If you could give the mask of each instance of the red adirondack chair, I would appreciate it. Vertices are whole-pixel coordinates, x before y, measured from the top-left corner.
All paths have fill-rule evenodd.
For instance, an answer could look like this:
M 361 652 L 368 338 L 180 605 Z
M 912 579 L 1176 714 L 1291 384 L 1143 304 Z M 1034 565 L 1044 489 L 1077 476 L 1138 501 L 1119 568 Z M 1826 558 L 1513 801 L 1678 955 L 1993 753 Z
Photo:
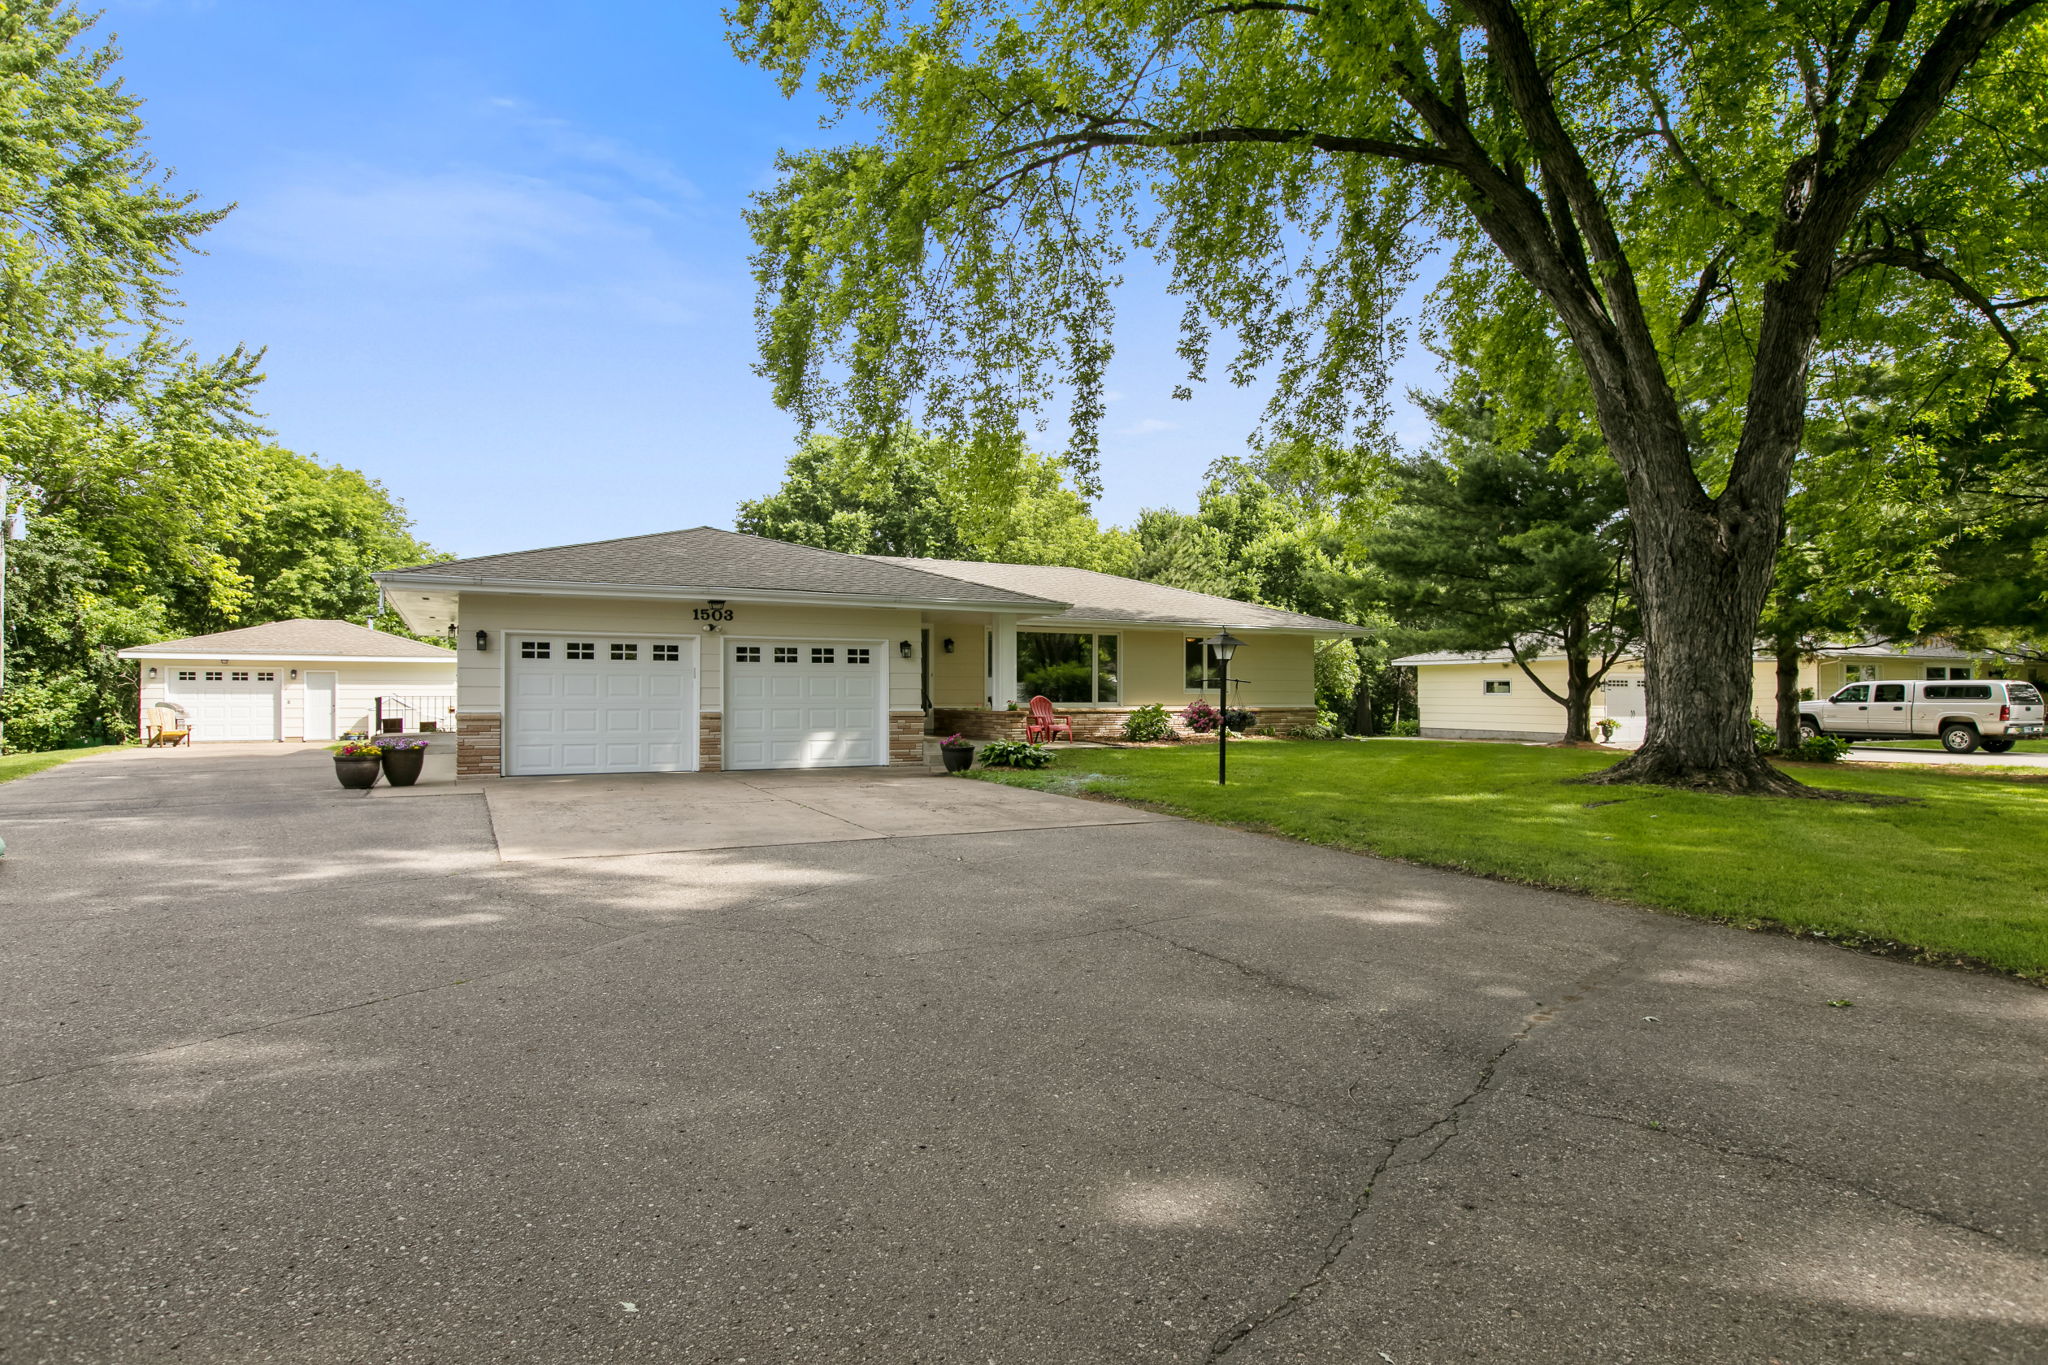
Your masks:
M 1075 739 L 1071 718 L 1056 714 L 1049 699 L 1040 695 L 1032 698 L 1029 703 L 1025 735 L 1027 742 L 1045 741 L 1059 738 L 1062 726 L 1067 740 Z

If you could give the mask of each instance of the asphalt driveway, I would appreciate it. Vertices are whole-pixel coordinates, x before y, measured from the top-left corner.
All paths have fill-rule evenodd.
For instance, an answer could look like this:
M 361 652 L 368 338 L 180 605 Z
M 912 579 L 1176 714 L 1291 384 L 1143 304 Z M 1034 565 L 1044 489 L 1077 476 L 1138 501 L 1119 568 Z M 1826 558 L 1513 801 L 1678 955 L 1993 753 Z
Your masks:
M 0 1187 L 0 1356 L 11 1362 L 1137 1362 L 2028 1361 L 2048 1358 L 2048 992 L 1170 820 L 1101 825 L 1102 807 L 1022 805 L 1002 830 L 1000 798 L 936 777 L 905 801 L 984 803 L 979 829 L 654 853 L 533 848 L 502 858 L 491 823 L 502 798 L 541 803 L 540 788 L 364 799 L 339 792 L 316 751 L 95 757 L 0 787 Z M 640 818 L 592 785 L 592 828 Z

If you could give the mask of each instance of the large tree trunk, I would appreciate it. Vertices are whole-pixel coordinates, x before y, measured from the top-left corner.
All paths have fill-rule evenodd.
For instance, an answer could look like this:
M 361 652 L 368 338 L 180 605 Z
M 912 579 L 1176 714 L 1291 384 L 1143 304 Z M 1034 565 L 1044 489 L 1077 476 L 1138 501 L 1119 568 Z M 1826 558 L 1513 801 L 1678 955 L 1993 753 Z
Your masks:
M 1588 744 L 1592 742 L 1590 716 L 1591 695 L 1590 668 L 1586 653 L 1586 638 L 1590 629 L 1589 612 L 1583 605 L 1574 614 L 1566 629 L 1565 636 L 1567 676 L 1565 705 L 1566 715 L 1565 744 Z
M 1355 636 L 1353 640 L 1354 655 L 1359 668 L 1359 675 L 1351 701 L 1351 712 L 1347 732 L 1354 735 L 1369 736 L 1374 733 L 1371 690 L 1369 684 L 1370 673 L 1363 644 Z
M 1786 636 L 1775 641 L 1776 675 L 1776 712 L 1775 725 L 1780 750 L 1790 752 L 1801 743 L 1798 679 L 1801 652 L 1797 638 Z
M 1704 497 L 1669 496 L 1669 489 L 1650 489 L 1633 499 L 1636 586 L 1644 621 L 1647 726 L 1645 742 L 1631 757 L 1584 780 L 1597 783 L 1642 783 L 1735 794 L 1804 795 L 1808 790 L 1777 770 L 1758 752 L 1750 721 L 1755 683 L 1754 657 L 1760 613 L 1769 587 L 1781 523 L 1775 511 L 1730 509 Z

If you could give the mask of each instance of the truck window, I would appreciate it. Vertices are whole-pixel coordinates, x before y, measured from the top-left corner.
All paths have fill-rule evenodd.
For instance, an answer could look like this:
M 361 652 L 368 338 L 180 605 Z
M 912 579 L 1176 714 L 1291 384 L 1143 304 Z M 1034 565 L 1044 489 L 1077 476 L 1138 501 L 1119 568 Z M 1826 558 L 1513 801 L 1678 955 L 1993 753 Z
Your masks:
M 1830 700 L 1836 703 L 1860 703 L 1868 701 L 1870 684 L 1856 684 L 1844 688 L 1837 692 Z
M 2005 685 L 2008 700 L 2011 704 L 2032 706 L 2041 704 L 2041 694 L 2030 684 L 2018 682 L 2010 682 Z
M 1976 685 L 1952 685 L 1949 690 L 1953 699 L 1964 700 L 1988 701 L 1992 699 L 1992 690 L 1988 684 L 1978 684 Z
M 1905 688 L 1903 684 L 1893 683 L 1877 685 L 1873 699 L 1877 702 L 1903 702 L 1905 698 Z

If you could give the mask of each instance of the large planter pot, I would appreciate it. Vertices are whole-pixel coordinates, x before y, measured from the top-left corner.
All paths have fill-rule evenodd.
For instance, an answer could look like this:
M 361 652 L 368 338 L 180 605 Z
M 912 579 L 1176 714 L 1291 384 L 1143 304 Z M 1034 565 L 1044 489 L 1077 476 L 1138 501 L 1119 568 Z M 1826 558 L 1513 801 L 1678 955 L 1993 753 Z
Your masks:
M 940 752 L 946 771 L 951 774 L 964 771 L 971 767 L 974 756 L 974 750 L 971 746 L 948 747 L 941 746 Z
M 390 785 L 396 787 L 408 787 L 415 784 L 420 777 L 427 750 L 423 748 L 393 749 L 388 748 L 383 751 L 381 762 L 383 776 Z
M 377 757 L 358 757 L 335 755 L 334 761 L 337 778 L 345 789 L 366 790 L 374 786 L 381 772 L 381 759 Z

